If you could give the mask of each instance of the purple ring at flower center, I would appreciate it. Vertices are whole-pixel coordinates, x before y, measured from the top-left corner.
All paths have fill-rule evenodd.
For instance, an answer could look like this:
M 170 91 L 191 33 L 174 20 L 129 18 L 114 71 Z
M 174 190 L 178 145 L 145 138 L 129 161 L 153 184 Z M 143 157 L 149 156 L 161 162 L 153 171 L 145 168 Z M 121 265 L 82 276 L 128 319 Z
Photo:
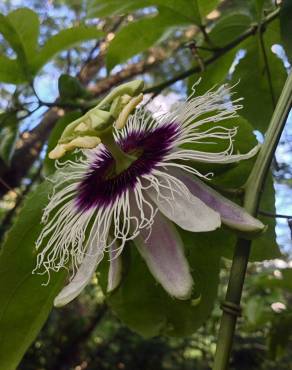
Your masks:
M 119 144 L 124 152 L 138 156 L 137 160 L 129 167 L 118 175 L 113 175 L 114 167 L 114 161 L 111 155 L 107 149 L 102 149 L 97 153 L 96 158 L 91 165 L 83 180 L 78 186 L 76 200 L 76 205 L 79 211 L 84 211 L 93 207 L 98 208 L 111 206 L 126 190 L 131 189 L 133 190 L 140 176 L 150 173 L 169 151 L 172 147 L 172 145 L 179 132 L 179 125 L 174 123 L 169 123 L 151 130 L 131 132 L 127 137 L 120 140 Z

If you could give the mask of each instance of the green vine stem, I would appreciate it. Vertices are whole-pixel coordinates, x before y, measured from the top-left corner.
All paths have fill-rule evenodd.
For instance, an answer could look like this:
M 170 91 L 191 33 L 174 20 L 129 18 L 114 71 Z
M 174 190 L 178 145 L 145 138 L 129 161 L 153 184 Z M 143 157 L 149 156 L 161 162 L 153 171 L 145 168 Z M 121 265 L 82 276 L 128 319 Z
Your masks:
M 236 244 L 231 268 L 225 303 L 223 305 L 223 312 L 221 320 L 213 369 L 214 370 L 227 370 L 229 366 L 229 362 L 234 334 L 237 317 L 240 311 L 240 303 L 245 276 L 248 263 L 251 245 L 251 241 L 240 238 Z M 285 84 L 271 120 L 269 127 L 266 133 L 265 141 L 257 158 L 245 188 L 244 206 L 247 211 L 256 216 L 268 171 L 282 132 L 284 128 L 289 111 L 292 105 L 292 73 L 290 73 Z

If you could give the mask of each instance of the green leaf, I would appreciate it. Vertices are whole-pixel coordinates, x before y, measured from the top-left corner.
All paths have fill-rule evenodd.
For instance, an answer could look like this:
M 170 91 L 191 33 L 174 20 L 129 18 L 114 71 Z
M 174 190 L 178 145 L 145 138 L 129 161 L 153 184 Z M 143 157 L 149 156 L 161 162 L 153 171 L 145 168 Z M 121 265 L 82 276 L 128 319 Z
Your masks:
M 227 82 L 229 75 L 230 68 L 235 58 L 237 52 L 237 48 L 236 48 L 222 56 L 216 61 L 210 64 L 205 66 L 204 70 L 198 74 L 192 75 L 188 80 L 188 94 L 190 95 L 192 92 L 192 88 L 201 76 L 201 80 L 199 84 L 195 86 L 195 95 L 203 95 L 207 91 L 215 86 L 219 86 L 219 85 Z M 236 88 L 233 90 L 236 91 Z
M 194 290 L 190 300 L 178 300 L 171 297 L 159 286 L 150 273 L 146 265 L 134 246 L 128 246 L 125 251 L 127 255 L 124 262 L 125 267 L 123 280 L 120 286 L 108 299 L 108 303 L 120 319 L 132 329 L 146 337 L 158 335 L 181 336 L 189 335 L 199 328 L 207 319 L 212 310 L 217 291 L 219 276 L 220 250 L 218 242 L 222 235 L 222 230 L 211 233 L 190 233 L 179 229 L 184 242 L 187 256 L 195 283 Z M 201 297 L 200 302 L 197 297 Z M 105 272 L 103 278 L 105 279 Z
M 26 78 L 25 75 L 21 69 L 19 64 L 16 60 L 12 60 L 5 56 L 6 55 L 1 55 L 0 58 L 0 81 L 6 83 L 18 84 L 24 82 Z
M 209 1 L 201 0 L 195 0 L 200 11 L 201 16 L 204 16 L 208 15 L 211 11 L 215 9 L 219 3 L 219 0 L 207 0 Z
M 18 84 L 25 82 L 30 82 L 34 76 L 41 68 L 45 64 L 50 60 L 58 53 L 75 45 L 83 41 L 99 38 L 104 34 L 94 26 L 88 27 L 82 25 L 63 30 L 49 39 L 42 48 L 38 48 L 39 24 L 38 15 L 28 8 L 20 8 L 6 15 L 0 14 L 0 31 L 17 55 L 17 59 L 11 59 L 2 54 L 0 57 L 0 81 L 8 83 Z
M 251 18 L 245 14 L 235 13 L 220 17 L 211 31 L 209 36 L 213 44 L 217 47 L 223 47 L 228 44 L 235 39 L 250 27 L 251 22 Z
M 77 98 L 88 97 L 90 96 L 89 92 L 84 88 L 77 78 L 74 77 L 67 74 L 62 74 L 59 78 L 58 82 L 58 86 L 59 94 L 62 100 L 65 101 L 77 99 Z
M 198 79 L 198 77 L 201 77 L 201 82 L 195 87 L 196 95 L 199 95 L 204 93 L 215 86 L 222 84 L 230 80 L 230 69 L 241 46 L 237 46 L 230 51 L 222 55 L 216 60 L 208 65 L 204 65 L 204 70 L 198 74 L 192 75 L 188 81 L 188 89 L 189 95 L 192 91 L 192 87 Z M 251 20 L 247 15 L 236 13 L 221 17 L 219 19 L 209 33 L 209 38 L 216 47 L 223 47 L 241 34 L 245 30 L 249 27 Z M 200 55 L 202 59 L 206 60 L 211 57 L 209 52 L 200 51 Z M 202 46 L 206 47 L 210 46 L 203 42 Z M 236 86 L 234 89 L 236 93 Z
M 156 6 L 167 8 L 187 18 L 193 22 L 191 23 L 201 24 L 201 17 L 206 15 L 216 7 L 219 2 L 218 0 L 205 1 L 203 0 L 167 0 L 169 1 L 161 0 L 126 0 L 122 1 L 118 0 L 94 0 L 90 2 L 88 12 L 88 17 L 103 17 L 117 15 L 132 12 L 136 10 L 152 6 Z
M 253 261 L 261 261 L 266 259 L 270 259 L 281 258 L 282 255 L 277 244 L 275 230 L 276 222 L 274 218 L 259 215 L 258 217 L 268 228 L 266 232 L 258 238 L 254 240 L 252 244 L 252 248 L 250 260 Z M 267 178 L 265 187 L 261 199 L 260 205 L 260 209 L 262 209 L 272 213 L 276 213 L 275 206 L 275 191 L 273 183 L 272 175 L 270 174 Z
M 15 52 L 17 56 L 16 60 L 19 66 L 19 68 L 25 77 L 29 78 L 29 73 L 28 62 L 23 43 L 18 33 L 13 24 L 10 20 L 8 16 L 4 16 L 3 14 L 0 14 L 0 32 Z M 2 60 L 6 61 L 6 66 L 4 62 L 4 67 L 8 68 L 7 67 L 7 60 L 3 55 Z M 11 64 L 10 67 L 11 69 Z
M 64 50 L 68 49 L 81 42 L 94 39 L 98 39 L 104 34 L 94 26 L 89 27 L 82 25 L 62 30 L 57 34 L 51 37 L 44 45 L 36 55 L 32 59 L 32 63 L 34 74 L 44 65 L 49 61 L 57 54 Z
M 72 122 L 78 118 L 82 115 L 82 113 L 78 111 L 72 111 L 74 112 L 69 112 L 67 113 L 57 121 L 50 135 L 48 142 L 48 144 L 46 156 L 44 160 L 43 167 L 43 173 L 46 177 L 54 173 L 56 169 L 55 164 L 55 160 L 53 160 L 48 157 L 48 153 L 57 145 L 59 139 L 60 139 L 61 135 L 68 124 Z M 73 156 L 70 153 L 60 160 L 67 160 L 69 156 Z
M 233 77 L 234 84 L 239 81 L 237 86 L 237 90 L 240 95 L 244 97 L 244 107 L 241 113 L 255 128 L 264 132 L 268 126 L 274 107 L 269 81 L 267 67 L 264 60 L 262 51 L 256 38 L 251 38 L 241 45 L 246 51 L 246 55 L 239 63 L 235 70 Z M 269 68 L 271 76 L 272 89 L 276 102 L 282 90 L 287 74 L 282 61 L 271 51 L 272 44 L 280 43 L 279 21 L 275 20 L 269 25 L 267 30 L 264 34 L 264 39 Z
M 146 0 L 139 0 L 141 1 L 133 0 L 126 0 L 122 1 L 118 0 L 90 0 L 88 7 L 88 12 L 87 16 L 91 18 L 96 17 L 104 17 L 117 15 L 134 11 L 135 10 L 153 5 L 153 2 Z
M 189 23 L 186 18 L 168 9 L 161 9 L 158 15 L 147 17 L 131 23 L 120 30 L 110 44 L 108 50 L 106 58 L 106 64 L 109 72 L 113 67 L 126 61 L 130 58 L 150 48 L 154 44 L 160 41 L 172 27 L 180 25 L 185 25 Z M 124 48 L 126 44 L 128 48 Z
M 9 122 L 10 123 L 6 122 L 6 127 L 2 128 L 0 132 L 0 156 L 4 162 L 8 165 L 9 165 L 13 154 L 15 149 L 15 145 L 18 137 L 18 129 L 17 120 L 15 116 L 16 115 L 10 115 L 9 118 Z
M 19 36 L 19 39 L 23 47 L 27 60 L 34 54 L 37 50 L 39 31 L 39 20 L 37 14 L 31 10 L 27 8 L 20 8 L 10 13 L 9 13 L 7 17 Z
M 61 272 L 57 273 L 51 273 L 50 278 L 50 282 L 46 287 L 41 284 L 46 282 L 46 277 L 39 275 L 33 275 L 32 272 L 36 264 L 36 258 L 35 241 L 41 229 L 40 220 L 43 209 L 47 202 L 50 186 L 46 181 L 36 189 L 26 200 L 23 208 L 20 212 L 15 223 L 11 229 L 3 246 L 0 258 L 0 358 L 1 368 L 7 370 L 15 370 L 25 352 L 37 335 L 45 321 L 52 307 L 53 300 L 64 282 L 65 273 Z
M 16 83 L 31 79 L 30 60 L 36 52 L 39 30 L 39 23 L 38 16 L 31 10 L 27 8 L 20 8 L 14 11 L 13 11 L 6 16 L 0 14 L 0 31 L 8 42 L 17 55 L 16 61 L 9 59 L 2 55 L 0 62 L 0 66 L 5 69 L 0 71 L 4 75 L 2 81 L 10 83 L 12 82 Z M 13 75 L 15 73 L 15 78 Z
M 292 0 L 284 0 L 282 3 L 280 13 L 280 28 L 282 40 L 286 53 L 289 59 L 290 63 L 292 63 L 292 40 L 291 36 L 292 28 Z

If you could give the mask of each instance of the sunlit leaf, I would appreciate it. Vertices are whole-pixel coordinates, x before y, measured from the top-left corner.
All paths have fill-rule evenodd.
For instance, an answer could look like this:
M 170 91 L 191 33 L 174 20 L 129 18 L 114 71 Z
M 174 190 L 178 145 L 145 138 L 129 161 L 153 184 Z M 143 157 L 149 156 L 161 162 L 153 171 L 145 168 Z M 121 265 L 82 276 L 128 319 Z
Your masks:
M 16 31 L 23 46 L 27 59 L 31 58 L 33 54 L 37 51 L 39 32 L 39 22 L 38 15 L 30 9 L 26 8 L 19 8 L 14 11 L 8 14 L 7 17 L 13 26 Z
M 158 15 L 143 18 L 127 25 L 118 32 L 113 40 L 110 44 L 106 58 L 107 67 L 109 71 L 116 65 L 124 62 L 135 55 L 140 53 L 146 50 L 156 43 L 162 40 L 168 31 L 175 26 L 185 25 L 190 22 L 184 17 L 170 10 L 161 8 Z M 128 48 L 124 48 L 126 44 Z
M 57 34 L 53 36 L 49 39 L 35 56 L 32 61 L 33 69 L 35 73 L 45 64 L 49 61 L 57 54 L 62 51 L 70 48 L 81 42 L 94 39 L 98 39 L 104 34 L 93 26 L 88 27 L 83 25 L 78 26 L 62 30 Z
M 272 45 L 280 42 L 279 21 L 275 19 L 264 34 L 265 49 L 267 57 L 267 63 L 266 63 L 263 52 L 258 39 L 254 38 L 250 38 L 246 42 L 242 44 L 242 48 L 246 49 L 246 56 L 240 60 L 233 76 L 234 83 L 239 82 L 237 86 L 237 91 L 244 99 L 244 107 L 241 113 L 255 128 L 265 132 L 273 112 L 275 104 L 281 92 L 287 76 L 283 63 L 280 59 L 271 49 Z
M 11 59 L 4 55 L 0 55 L 0 81 L 8 83 L 12 83 L 16 84 L 26 82 L 30 82 L 40 69 L 57 54 L 81 42 L 94 39 L 98 39 L 104 34 L 94 26 L 87 27 L 83 25 L 78 26 L 62 30 L 57 34 L 53 36 L 45 43 L 43 47 L 39 48 L 38 44 L 39 30 L 39 22 L 37 14 L 27 8 L 20 8 L 6 15 L 0 14 L 0 32 L 15 52 L 17 57 L 16 59 Z
M 12 60 L 5 56 L 6 55 L 1 55 L 0 58 L 0 81 L 4 82 L 5 83 L 11 83 L 16 84 L 21 83 L 25 80 L 25 76 L 21 68 L 19 63 L 15 60 Z
M 191 1 L 187 0 L 138 0 L 140 1 L 132 0 L 127 0 L 123 1 L 117 0 L 92 0 L 89 2 L 88 17 L 103 17 L 122 14 L 135 11 L 135 10 L 153 6 L 164 7 L 184 16 L 196 24 L 202 24 L 202 18 L 215 8 L 219 1 L 217 0 L 206 1 L 202 0 L 195 0 Z

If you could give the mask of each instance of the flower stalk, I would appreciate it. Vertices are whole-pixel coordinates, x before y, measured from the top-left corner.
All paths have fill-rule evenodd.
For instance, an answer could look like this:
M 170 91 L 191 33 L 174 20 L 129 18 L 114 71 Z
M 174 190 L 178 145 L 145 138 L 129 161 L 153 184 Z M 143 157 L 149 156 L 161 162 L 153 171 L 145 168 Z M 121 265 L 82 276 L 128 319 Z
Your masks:
M 114 138 L 113 131 L 111 128 L 104 133 L 100 136 L 102 142 L 106 147 L 111 154 L 114 159 L 115 163 L 115 174 L 117 175 L 119 174 L 125 170 L 138 158 L 131 154 L 129 154 L 124 152 L 121 148 L 116 142 Z
M 226 370 L 228 369 L 237 317 L 240 313 L 240 303 L 246 271 L 250 254 L 251 244 L 250 240 L 239 238 L 235 247 L 231 270 L 225 301 L 222 306 L 223 310 L 223 314 L 221 319 L 213 370 Z M 292 104 L 292 74 L 290 73 L 285 84 L 271 120 L 269 127 L 266 133 L 265 141 L 255 163 L 245 188 L 244 207 L 251 215 L 256 216 L 268 171 L 282 132 L 285 126 L 286 120 Z

